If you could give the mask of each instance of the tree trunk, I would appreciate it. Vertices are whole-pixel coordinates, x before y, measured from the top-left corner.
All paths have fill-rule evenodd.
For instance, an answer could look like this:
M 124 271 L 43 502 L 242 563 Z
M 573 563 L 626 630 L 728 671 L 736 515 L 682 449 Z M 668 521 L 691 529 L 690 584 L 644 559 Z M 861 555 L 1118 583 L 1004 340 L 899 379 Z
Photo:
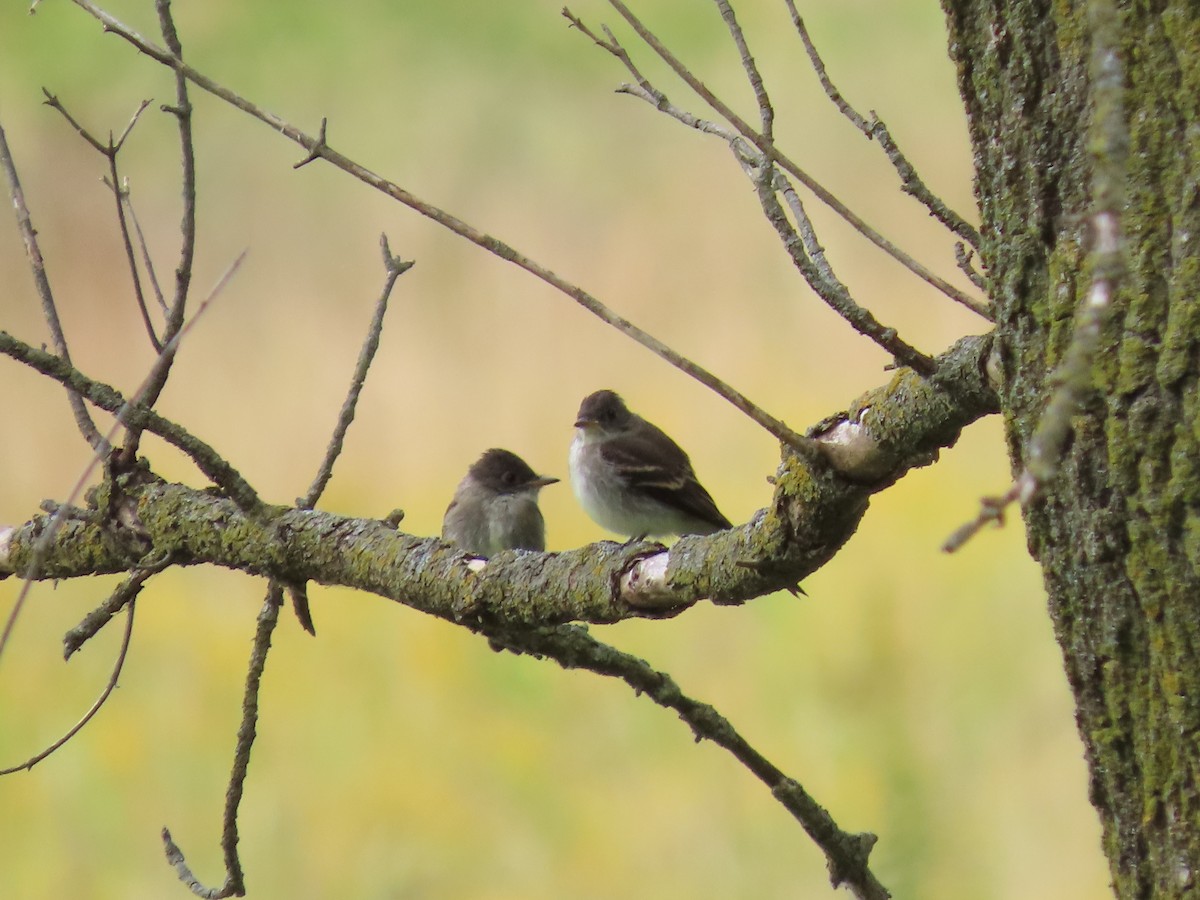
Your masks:
M 1191 897 L 1200 891 L 1200 630 L 1200 432 L 1197 352 L 1200 281 L 1200 9 L 1194 1 L 1117 3 L 1129 146 L 1122 224 L 1127 267 L 1104 331 L 1092 391 L 1076 418 L 1059 474 L 1025 513 L 1031 551 L 1041 564 L 1090 769 L 1090 795 L 1100 816 L 1116 894 L 1122 898 Z M 1088 64 L 1092 47 L 1087 2 L 942 0 L 974 150 L 984 246 L 998 312 L 997 346 L 1005 383 L 1000 395 L 1014 470 L 1023 468 L 1029 440 L 1054 384 L 1054 372 L 1071 337 L 1074 313 L 1087 288 L 1088 217 L 1091 194 L 1089 128 L 1093 106 Z

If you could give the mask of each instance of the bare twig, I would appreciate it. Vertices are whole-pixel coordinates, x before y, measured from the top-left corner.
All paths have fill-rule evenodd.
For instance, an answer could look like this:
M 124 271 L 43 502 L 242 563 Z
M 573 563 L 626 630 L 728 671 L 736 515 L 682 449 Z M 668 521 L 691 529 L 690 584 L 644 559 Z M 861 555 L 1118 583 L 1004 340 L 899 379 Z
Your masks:
M 37 290 L 56 353 L 67 365 L 71 365 L 69 353 L 41 252 L 32 220 L 2 125 L 0 127 L 0 168 L 3 168 L 10 187 L 10 195 L 16 214 L 18 228 L 23 240 Z M 78 428 L 83 436 L 94 449 L 101 453 L 107 452 L 103 440 L 82 399 L 76 392 L 68 389 L 67 396 Z
M 111 619 L 117 613 L 136 598 L 149 578 L 169 566 L 173 558 L 169 554 L 157 559 L 148 559 L 114 590 L 105 602 L 91 612 L 76 626 L 68 631 L 63 638 L 64 660 L 69 660 L 84 644 L 98 633 Z
M 603 39 L 598 36 L 580 19 L 564 6 L 560 13 L 568 20 L 570 27 L 574 27 L 590 39 L 597 45 L 614 56 L 631 72 L 641 87 L 650 94 L 656 96 L 662 96 L 649 82 L 638 69 L 632 59 L 607 26 L 601 25 L 606 37 Z
M 414 265 L 414 261 L 405 261 L 391 253 L 386 235 L 381 235 L 380 241 L 386 273 L 385 282 L 356 365 L 349 388 L 323 460 L 306 496 L 297 499 L 298 509 L 313 509 L 331 478 L 333 467 L 342 450 L 345 436 L 355 416 L 356 405 L 379 344 L 389 298 L 398 277 Z M 296 617 L 305 631 L 316 636 L 305 584 L 289 585 L 288 591 Z
M 295 615 L 303 630 L 312 636 L 316 637 L 315 626 L 311 613 L 311 608 L 306 584 L 302 583 L 287 586 L 287 591 Z
M 980 511 L 975 519 L 959 527 L 942 545 L 942 551 L 949 553 L 956 552 L 986 525 L 993 522 L 1002 527 L 1005 520 L 1005 511 L 1010 504 L 1017 500 L 1028 487 L 1022 486 L 1022 479 L 1017 479 L 1004 494 L 997 497 L 982 497 Z
M 374 173 L 276 115 L 261 108 L 194 69 L 168 51 L 149 41 L 88 0 L 71 1 L 101 22 L 106 30 L 118 35 L 149 57 L 175 71 L 197 86 L 266 124 L 276 131 L 338 168 L 491 253 L 523 269 L 573 299 L 588 311 L 717 393 L 777 438 L 804 453 L 812 452 L 811 442 L 722 380 L 616 313 L 591 294 L 530 259 L 505 242 L 479 231 L 457 217 L 419 198 L 402 187 Z
M 167 827 L 162 829 L 162 838 L 168 862 L 175 868 L 180 879 L 196 896 L 212 900 L 233 896 L 243 896 L 245 892 L 243 874 L 237 851 L 238 838 L 237 815 L 244 788 L 252 746 L 255 739 L 261 680 L 271 643 L 271 636 L 277 624 L 283 589 L 277 581 L 271 581 L 257 621 L 256 634 L 248 668 L 243 701 L 243 717 L 238 732 L 234 760 L 226 795 L 221 842 L 226 872 L 224 884 L 218 888 L 207 888 L 195 878 L 187 864 L 183 853 L 173 840 Z
M 886 126 L 874 113 L 869 121 L 859 114 L 844 98 L 833 84 L 803 20 L 793 0 L 785 0 L 794 25 L 804 45 L 814 71 L 828 98 L 855 127 L 869 139 L 876 139 L 901 178 L 902 189 L 922 203 L 934 217 L 977 251 L 981 243 L 978 231 L 929 190 L 905 156 L 899 149 Z
M 196 171 L 192 125 L 192 108 L 188 95 L 187 79 L 176 71 L 176 101 L 174 106 L 162 106 L 163 110 L 174 115 L 178 125 L 182 171 L 181 182 L 183 209 L 181 220 L 181 247 L 179 261 L 176 267 L 175 292 L 168 309 L 166 325 L 161 336 L 166 349 L 177 345 L 173 338 L 185 327 L 185 312 L 191 282 L 196 240 Z M 168 48 L 175 58 L 183 59 L 182 47 L 170 13 L 170 0 L 154 0 L 161 30 Z M 162 357 L 163 363 L 146 389 L 143 406 L 153 407 L 166 384 L 173 364 L 175 349 L 169 349 Z M 142 429 L 134 427 L 129 430 L 122 452 L 130 462 L 136 457 Z
M 125 661 L 130 644 L 133 626 L 136 597 L 147 579 L 152 573 L 148 571 L 133 573 L 113 594 L 122 594 L 121 605 L 127 607 L 126 624 L 118 654 L 106 686 L 87 712 L 61 737 L 43 750 L 19 765 L 0 770 L 0 776 L 31 769 L 38 763 L 51 755 L 71 740 L 98 712 L 105 703 L 116 686 Z
M 621 680 L 662 707 L 675 711 L 693 732 L 697 741 L 707 739 L 724 748 L 771 790 L 773 796 L 790 812 L 824 853 L 834 887 L 846 885 L 856 897 L 883 900 L 891 896 L 868 867 L 868 858 L 877 837 L 868 833 L 852 834 L 842 830 L 825 809 L 796 781 L 790 778 L 761 754 L 714 707 L 686 696 L 668 674 L 655 670 L 647 662 L 594 639 L 580 626 L 563 627 L 485 632 L 494 645 L 515 653 L 549 657 L 566 669 L 582 669 Z
M 870 137 L 870 125 L 843 97 L 829 77 L 823 61 L 813 42 L 805 24 L 797 9 L 793 0 L 784 0 L 794 25 L 804 45 L 812 67 L 827 97 L 848 120 L 853 124 L 856 129 Z
M 386 273 L 385 282 L 356 365 L 348 392 L 341 409 L 338 420 L 318 472 L 306 495 L 297 501 L 298 508 L 312 509 L 324 490 L 332 474 L 332 468 L 341 451 L 346 433 L 355 416 L 356 405 L 370 367 L 378 347 L 389 298 L 398 277 L 415 264 L 392 255 L 385 235 L 381 235 L 381 245 Z
M 659 55 L 685 83 L 739 132 L 756 146 L 772 161 L 788 172 L 867 239 L 919 277 L 957 302 L 973 308 L 978 302 L 934 273 L 903 251 L 868 224 L 740 117 L 726 104 L 713 94 L 628 8 L 621 0 L 608 0 L 611 4 L 634 29 L 638 36 Z
M 165 317 L 168 313 L 168 309 L 160 283 L 158 279 L 145 237 L 136 214 L 127 178 L 121 192 L 128 210 L 129 218 L 133 224 L 142 258 L 142 262 L 145 268 L 159 308 Z
M 759 180 L 758 195 L 765 216 L 776 230 L 794 264 L 821 298 L 860 333 L 874 341 L 891 355 L 897 364 L 907 366 L 925 376 L 932 375 L 936 369 L 934 360 L 902 340 L 893 328 L 883 326 L 869 311 L 855 303 L 848 289 L 836 276 L 826 259 L 798 195 L 783 175 L 771 165 Z M 781 190 L 792 210 L 796 225 L 794 230 L 776 196 Z
M 728 0 L 714 0 L 717 7 L 738 50 L 742 65 L 755 96 L 760 113 L 760 132 L 766 144 L 773 144 L 774 140 L 773 133 L 774 111 L 760 72 L 751 54 L 743 31 Z
M 1075 328 L 1058 369 L 1049 378 L 1055 387 L 1026 448 L 1024 469 L 1002 498 L 982 500 L 983 508 L 975 521 L 962 527 L 943 546 L 948 552 L 958 548 L 986 521 L 1000 520 L 1003 507 L 1016 500 L 1026 507 L 1039 495 L 1044 485 L 1057 475 L 1075 416 L 1092 387 L 1095 362 L 1100 344 L 1101 332 L 1125 268 L 1120 215 L 1125 201 L 1125 170 L 1129 141 L 1124 106 L 1123 66 L 1119 54 L 1120 41 L 1118 15 L 1113 0 L 1098 0 L 1087 7 L 1092 34 L 1090 69 L 1094 107 L 1089 148 L 1091 155 L 1093 187 L 1091 223 L 1093 234 L 1091 284 L 1075 317 Z
M 120 145 L 110 143 L 108 155 L 110 169 L 111 187 L 115 198 L 119 230 L 130 271 L 135 295 L 139 310 L 152 347 L 156 353 L 162 353 L 163 341 L 158 335 L 151 320 L 137 264 L 137 258 L 134 248 L 125 211 L 128 189 L 128 185 L 122 186 L 118 170 L 117 155 Z
M 987 292 L 987 282 L 984 276 L 974 267 L 973 262 L 974 251 L 970 250 L 963 242 L 957 242 L 955 248 L 956 262 L 959 268 L 974 285 L 982 291 Z

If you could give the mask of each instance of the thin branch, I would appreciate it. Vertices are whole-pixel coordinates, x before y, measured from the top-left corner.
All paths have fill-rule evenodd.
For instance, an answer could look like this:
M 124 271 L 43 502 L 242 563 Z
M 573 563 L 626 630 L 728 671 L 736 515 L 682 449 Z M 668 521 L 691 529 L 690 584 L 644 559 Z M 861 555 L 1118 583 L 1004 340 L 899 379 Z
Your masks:
M 773 134 L 774 112 L 763 79 L 751 54 L 743 31 L 728 0 L 714 0 L 739 53 L 743 68 L 754 93 L 760 113 L 760 131 L 765 142 L 773 145 L 774 139 Z
M 981 243 L 978 231 L 961 216 L 952 210 L 926 186 L 906 157 L 900 150 L 883 122 L 873 112 L 870 122 L 861 116 L 844 98 L 833 84 L 803 20 L 798 11 L 793 0 L 785 0 L 793 22 L 804 45 L 812 66 L 828 98 L 853 125 L 870 140 L 876 140 L 900 176 L 902 189 L 923 204 L 934 217 L 977 251 Z
M 1003 507 L 1015 501 L 1026 507 L 1041 494 L 1042 487 L 1057 475 L 1073 423 L 1093 385 L 1093 375 L 1103 327 L 1126 267 L 1120 215 L 1125 201 L 1125 175 L 1129 141 L 1124 104 L 1124 72 L 1119 52 L 1120 36 L 1117 10 L 1112 0 L 1096 0 L 1087 7 L 1092 34 L 1090 69 L 1094 107 L 1089 146 L 1092 170 L 1092 213 L 1090 219 L 1094 242 L 1091 251 L 1092 281 L 1076 315 L 1073 334 L 1059 366 L 1048 379 L 1055 387 L 1026 448 L 1024 469 L 1001 498 L 985 498 L 976 520 L 961 527 L 943 546 L 949 553 L 958 548 L 986 521 L 1002 521 Z
M 933 359 L 902 340 L 894 328 L 883 326 L 870 311 L 858 305 L 827 262 L 812 225 L 794 188 L 773 166 L 769 166 L 758 180 L 757 193 L 765 216 L 775 229 L 798 270 L 823 300 L 860 333 L 874 341 L 891 355 L 897 364 L 907 366 L 925 376 L 933 375 L 936 365 Z M 777 198 L 778 191 L 783 192 L 793 212 L 797 225 L 793 228 Z
M 169 313 L 160 282 L 157 276 L 145 237 L 136 213 L 127 179 L 122 188 L 122 195 L 128 210 L 130 220 L 133 224 L 142 258 L 142 262 L 145 268 L 159 308 L 165 317 Z
M 114 592 L 114 599 L 120 594 L 120 605 L 127 607 L 126 624 L 118 654 L 106 686 L 87 712 L 61 737 L 39 753 L 19 765 L 10 768 L 0 769 L 0 777 L 20 771 L 28 770 L 55 752 L 71 740 L 98 712 L 108 699 L 117 685 L 130 646 L 134 617 L 136 596 L 140 593 L 145 581 L 152 573 L 147 571 L 134 573 Z
M 726 104 L 718 98 L 619 0 L 608 1 L 634 29 L 642 40 L 656 52 L 688 86 L 772 161 L 788 172 L 865 237 L 916 275 L 957 302 L 972 308 L 975 302 L 971 297 L 938 276 L 884 237 L 784 154 L 761 134 L 753 129 Z
M 176 285 L 174 297 L 169 307 L 162 339 L 166 348 L 175 345 L 174 338 L 185 326 L 185 314 L 192 274 L 196 240 L 196 172 L 192 122 L 192 107 L 188 96 L 187 79 L 176 71 L 176 101 L 174 106 L 162 106 L 163 110 L 175 115 L 179 133 L 182 171 L 181 188 L 183 207 L 181 222 L 181 249 L 176 271 Z M 170 0 L 154 0 L 164 40 L 174 57 L 181 59 L 184 53 L 170 13 Z M 164 362 L 147 388 L 143 405 L 153 408 L 166 384 L 174 361 L 174 349 L 163 356 Z M 141 429 L 134 427 L 129 430 L 123 450 L 126 459 L 131 461 L 137 457 Z
M 660 96 L 658 92 L 640 72 L 631 58 L 612 32 L 605 24 L 601 26 L 607 38 L 601 39 L 585 23 L 564 6 L 560 12 L 568 21 L 571 27 L 575 28 L 589 38 L 597 45 L 617 58 L 633 75 L 640 86 L 650 94 Z
M 165 335 L 168 341 L 183 327 L 185 309 L 191 280 L 196 241 L 196 170 L 192 122 L 192 107 L 189 99 L 187 78 L 180 72 L 175 71 L 176 101 L 174 106 L 163 108 L 175 116 L 179 132 L 182 173 L 181 180 L 183 207 L 181 223 L 181 241 L 180 258 L 176 270 L 176 291 L 170 309 Z M 170 12 L 170 0 L 154 0 L 161 30 L 168 49 L 175 59 L 183 60 L 183 50 Z M 166 370 L 149 392 L 147 405 L 152 406 L 165 383 L 168 374 Z
M 71 365 L 69 353 L 36 234 L 3 128 L 0 125 L 0 164 L 9 183 L 11 200 L 16 213 L 18 229 L 22 237 L 45 318 L 50 331 L 56 353 L 67 365 Z M 68 389 L 67 395 L 77 426 L 89 445 L 99 452 L 107 452 L 103 440 L 81 397 L 75 392 Z
M 163 343 L 155 330 L 146 301 L 138 268 L 137 259 L 130 232 L 125 210 L 126 193 L 128 186 L 122 189 L 117 162 L 117 145 L 110 144 L 111 151 L 108 155 L 110 168 L 111 188 L 115 197 L 119 230 L 130 271 L 136 300 L 151 345 L 156 353 L 161 353 Z
M 901 189 L 926 207 L 932 216 L 949 230 L 978 251 L 981 245 L 981 238 L 977 229 L 951 208 L 926 185 L 914 167 L 897 145 L 885 123 L 872 111 L 869 136 L 875 139 L 900 177 Z M 990 309 L 986 318 L 993 320 Z M 966 305 L 976 311 L 974 306 Z
M 137 568 L 100 606 L 90 612 L 81 622 L 66 633 L 63 639 L 64 661 L 68 661 L 85 643 L 97 634 L 118 612 L 135 599 L 150 576 L 164 570 L 172 564 L 174 558 L 169 554 L 164 554 L 157 558 L 146 558 Z
M 391 253 L 386 235 L 381 235 L 381 245 L 386 273 L 385 284 L 380 296 L 354 371 L 351 382 L 323 460 L 306 496 L 297 499 L 297 508 L 313 509 L 331 478 L 333 467 L 342 450 L 346 433 L 355 416 L 356 406 L 368 372 L 378 348 L 389 298 L 398 277 L 414 265 L 414 261 L 405 261 Z M 288 591 L 296 617 L 305 631 L 315 637 L 315 629 L 305 584 L 297 584 L 288 586 Z
M 772 416 L 743 394 L 612 310 L 591 294 L 530 259 L 505 242 L 479 231 L 457 217 L 419 198 L 400 186 L 374 173 L 272 113 L 266 111 L 197 71 L 169 52 L 155 45 L 88 0 L 71 1 L 101 22 L 106 30 L 116 34 L 154 60 L 173 69 L 194 84 L 266 124 L 279 133 L 338 168 L 487 251 L 523 269 L 571 298 L 594 315 L 714 391 L 781 441 L 805 453 L 812 451 L 811 443 L 780 420 Z
M 578 625 L 524 630 L 484 631 L 494 645 L 515 653 L 549 657 L 566 669 L 582 669 L 622 680 L 640 695 L 644 695 L 663 708 L 673 710 L 690 727 L 697 741 L 708 739 L 724 749 L 772 791 L 772 795 L 788 810 L 825 854 L 833 887 L 847 886 L 856 897 L 883 900 L 891 896 L 868 867 L 868 857 L 877 837 L 869 833 L 851 834 L 842 830 L 825 809 L 796 781 L 788 777 L 756 749 L 714 707 L 686 696 L 668 674 L 655 670 L 647 662 L 594 639 Z
M 795 5 L 793 0 L 784 0 L 794 25 L 804 45 L 812 67 L 827 97 L 857 130 L 870 137 L 870 125 L 844 98 L 828 76 L 825 66 Z
M 381 245 L 386 273 L 385 284 L 376 304 L 375 311 L 357 361 L 350 385 L 324 458 L 306 495 L 297 500 L 297 507 L 304 509 L 313 508 L 323 492 L 332 474 L 332 468 L 342 449 L 346 433 L 355 416 L 356 404 L 378 347 L 389 298 L 398 277 L 414 265 L 414 261 L 404 261 L 398 256 L 392 255 L 385 235 L 381 235 Z
M 1005 522 L 1005 512 L 1008 506 L 1020 498 L 1030 487 L 1025 483 L 1029 476 L 1024 473 L 1009 488 L 1004 494 L 996 497 L 983 497 L 980 502 L 980 511 L 975 519 L 962 525 L 952 533 L 942 545 L 943 552 L 952 553 L 960 549 L 985 526 L 992 523 L 1002 527 Z
M 819 296 L 863 334 L 880 343 L 898 360 L 928 375 L 930 359 L 897 338 L 892 330 L 885 328 L 853 301 L 846 287 L 834 274 L 823 253 L 807 215 L 803 213 L 799 197 L 781 172 L 775 179 L 776 188 L 785 192 L 785 197 L 796 215 L 797 225 L 819 272 L 826 273 L 820 278 L 812 278 L 812 266 L 798 263 L 801 273 Z M 757 188 L 761 186 L 766 156 L 731 128 L 700 118 L 670 102 L 666 95 L 639 73 L 627 52 L 606 28 L 607 40 L 601 40 L 567 10 L 563 10 L 566 18 L 599 46 L 619 59 L 637 79 L 637 85 L 623 85 L 617 90 L 643 100 L 682 124 L 701 132 L 719 137 L 730 145 L 735 157 Z M 971 299 L 971 308 L 985 317 L 989 315 L 987 307 Z M 785 216 L 780 224 L 787 225 Z
M 245 895 L 244 878 L 237 850 L 238 841 L 237 816 L 244 789 L 252 747 L 255 740 L 261 680 L 282 601 L 283 587 L 279 582 L 271 581 L 257 623 L 255 638 L 248 668 L 243 701 L 243 716 L 238 732 L 234 759 L 226 795 L 221 842 L 226 872 L 224 884 L 218 888 L 208 888 L 198 881 L 192 873 L 181 850 L 175 843 L 166 827 L 161 830 L 167 861 L 175 868 L 180 879 L 196 896 L 210 900 Z

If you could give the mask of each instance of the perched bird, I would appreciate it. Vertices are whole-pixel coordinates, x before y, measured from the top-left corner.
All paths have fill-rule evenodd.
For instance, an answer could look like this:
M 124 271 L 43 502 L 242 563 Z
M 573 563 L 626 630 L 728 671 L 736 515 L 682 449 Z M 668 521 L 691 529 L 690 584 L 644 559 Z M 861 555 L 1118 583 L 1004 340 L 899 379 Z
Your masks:
M 698 481 L 686 453 L 660 429 L 630 411 L 615 392 L 603 389 L 585 397 L 577 414 L 575 435 L 570 450 L 570 477 L 575 495 L 589 516 L 604 528 L 633 537 L 696 534 L 704 535 L 732 527 L 728 519 L 719 511 L 710 495 Z
M 538 475 L 518 456 L 504 449 L 488 449 L 470 468 L 459 484 L 443 519 L 442 538 L 471 553 L 489 557 L 505 549 L 523 549 L 541 551 L 545 550 L 545 528 L 543 516 L 537 504 L 539 490 L 560 480 Z

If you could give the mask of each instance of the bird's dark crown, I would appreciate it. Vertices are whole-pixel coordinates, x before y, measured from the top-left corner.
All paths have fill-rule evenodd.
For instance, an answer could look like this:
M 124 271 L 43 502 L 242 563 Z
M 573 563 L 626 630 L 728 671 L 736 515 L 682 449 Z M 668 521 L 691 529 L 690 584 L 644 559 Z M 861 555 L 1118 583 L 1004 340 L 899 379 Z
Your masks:
M 592 393 L 582 401 L 577 417 L 577 426 L 592 423 L 605 427 L 621 426 L 631 418 L 631 414 L 620 396 L 611 390 L 605 389 Z
M 485 485 L 499 491 L 509 491 L 518 490 L 539 480 L 539 477 L 523 459 L 508 450 L 493 448 L 483 453 L 470 469 L 472 476 Z

